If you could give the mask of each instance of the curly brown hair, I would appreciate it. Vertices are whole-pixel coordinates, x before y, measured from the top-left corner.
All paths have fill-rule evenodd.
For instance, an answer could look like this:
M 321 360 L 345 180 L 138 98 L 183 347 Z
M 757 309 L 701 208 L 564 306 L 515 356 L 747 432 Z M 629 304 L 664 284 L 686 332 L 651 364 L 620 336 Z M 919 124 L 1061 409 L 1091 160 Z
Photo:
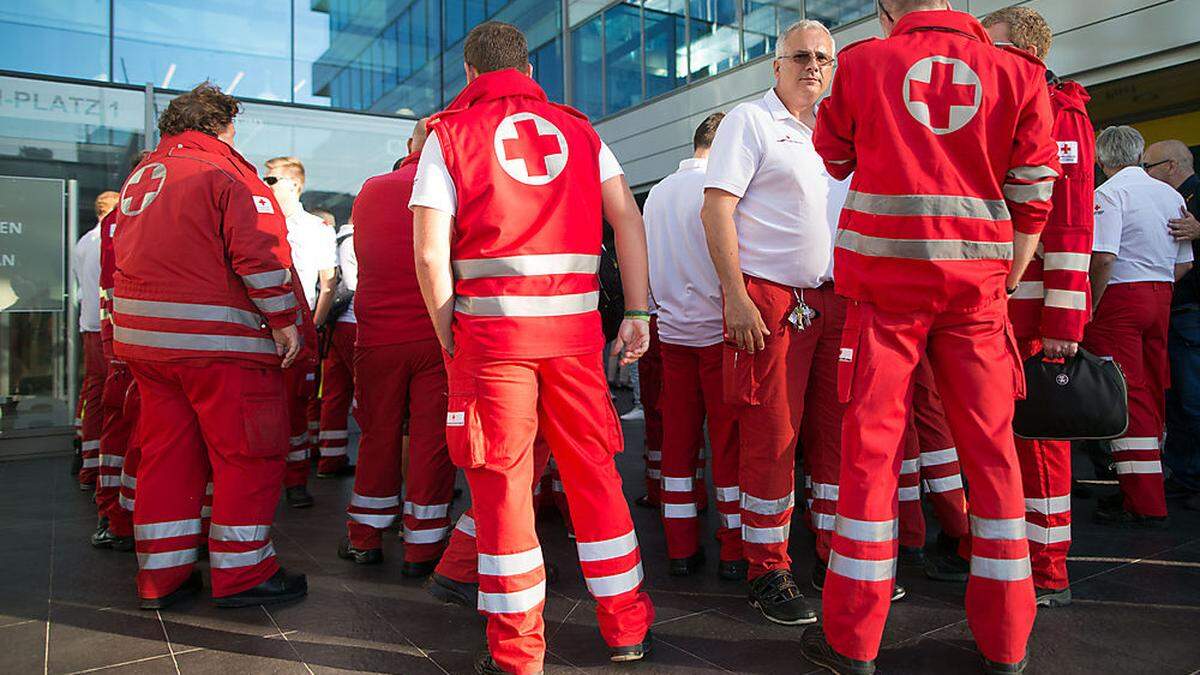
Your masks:
M 215 85 L 206 80 L 190 91 L 174 98 L 160 117 L 158 126 L 161 136 L 165 137 L 179 134 L 185 131 L 193 130 L 216 136 L 226 129 L 233 119 L 241 110 L 241 103 L 232 96 L 224 93 Z
M 1051 29 L 1046 21 L 1037 11 L 1027 7 L 1008 7 L 995 11 L 981 20 L 985 29 L 997 24 L 1007 24 L 1009 31 L 1009 39 L 1016 48 L 1032 51 L 1039 59 L 1045 59 L 1051 47 L 1053 36 Z

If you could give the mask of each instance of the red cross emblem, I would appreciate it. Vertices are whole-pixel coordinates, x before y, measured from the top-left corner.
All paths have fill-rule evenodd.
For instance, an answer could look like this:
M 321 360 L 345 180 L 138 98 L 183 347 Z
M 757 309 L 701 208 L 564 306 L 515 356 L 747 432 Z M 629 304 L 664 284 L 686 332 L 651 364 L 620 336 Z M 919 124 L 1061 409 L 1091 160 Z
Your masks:
M 130 177 L 122 191 L 120 205 L 121 212 L 125 215 L 132 216 L 139 214 L 154 200 L 161 190 L 167 174 L 167 168 L 162 163 L 151 163 L 141 167 Z
M 541 117 L 530 113 L 517 113 L 502 120 L 495 132 L 494 149 L 501 167 L 514 179 L 529 185 L 544 185 L 555 179 L 565 167 L 568 154 L 566 139 L 553 124 Z
M 963 61 L 947 57 L 933 56 L 921 60 L 912 66 L 906 75 L 904 87 L 904 99 L 908 110 L 913 117 L 936 134 L 946 134 L 956 131 L 966 125 L 978 112 L 982 96 L 982 86 L 977 74 Z

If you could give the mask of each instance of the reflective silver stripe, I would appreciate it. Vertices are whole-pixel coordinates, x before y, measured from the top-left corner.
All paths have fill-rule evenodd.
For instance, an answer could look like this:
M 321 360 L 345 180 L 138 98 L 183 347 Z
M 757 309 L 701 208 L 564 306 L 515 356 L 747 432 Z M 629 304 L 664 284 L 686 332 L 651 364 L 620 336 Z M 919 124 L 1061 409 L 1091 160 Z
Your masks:
M 1009 211 L 1003 200 L 986 200 L 974 197 L 945 195 L 887 195 L 866 193 L 850 190 L 844 208 L 868 214 L 886 216 L 942 216 L 972 218 L 996 221 L 1005 221 L 1010 219 Z
M 777 527 L 760 528 L 742 524 L 742 538 L 744 542 L 758 544 L 787 543 L 790 532 L 790 523 Z
M 986 259 L 1011 260 L 1014 248 L 1010 242 L 995 242 L 960 240 L 899 239 L 867 236 L 846 229 L 842 229 L 837 232 L 836 247 L 871 257 L 884 257 L 931 261 L 940 260 L 971 260 Z
M 285 286 L 290 285 L 291 279 L 291 275 L 290 270 L 286 269 L 278 270 L 245 275 L 240 276 L 243 282 L 248 288 L 259 290 L 279 286 Z
M 720 526 L 725 529 L 736 529 L 741 527 L 741 520 L 740 513 L 730 514 L 719 513 Z
M 263 298 L 255 297 L 251 297 L 252 301 L 258 309 L 264 313 L 272 313 L 279 312 L 295 308 L 298 304 L 294 294 L 289 293 L 287 294 L 274 296 Z
M 658 469 L 647 469 L 646 474 L 647 478 L 649 478 L 653 480 L 657 480 L 661 479 L 661 471 Z
M 715 491 L 716 497 L 718 501 L 727 502 L 738 501 L 740 498 L 740 490 L 737 486 L 731 487 L 724 487 L 716 486 Z
M 1012 299 L 1019 300 L 1042 300 L 1044 296 L 1044 284 L 1040 281 L 1023 281 L 1018 284 L 1017 289 L 1012 296 Z
M 120 455 L 101 454 L 100 461 L 101 466 L 113 468 L 122 468 L 124 464 L 124 457 Z
M 811 488 L 812 484 L 812 479 L 810 475 L 805 475 L 804 479 L 805 481 L 805 487 L 807 488 Z
M 920 458 L 914 458 L 912 459 L 906 459 L 902 460 L 900 474 L 910 474 L 918 472 L 920 465 Z
M 308 421 L 307 427 L 309 431 L 314 431 L 319 429 L 319 421 Z
M 100 440 L 91 440 L 82 442 L 81 447 L 81 451 L 86 452 L 94 451 L 98 451 L 100 447 Z
M 830 551 L 828 570 L 841 576 L 851 579 L 871 582 L 894 580 L 896 563 L 896 558 L 880 560 L 859 559 L 845 556 L 836 551 Z
M 1044 255 L 1043 269 L 1047 271 L 1067 271 L 1088 272 L 1090 269 L 1090 262 L 1091 258 L 1090 254 L 1085 253 L 1063 252 L 1051 252 Z
M 474 538 L 476 535 L 476 529 L 475 522 L 472 517 L 465 513 L 460 516 L 460 517 L 455 528 L 465 534 Z
M 289 446 L 295 447 L 307 444 L 310 440 L 308 434 L 304 433 L 297 435 L 289 437 Z
M 121 480 L 121 486 L 132 489 L 136 489 L 136 478 L 127 474 L 122 473 Z
M 207 351 L 275 354 L 275 345 L 272 339 L 221 335 L 180 333 L 140 330 L 114 326 L 114 339 L 118 342 L 129 345 L 156 348 L 195 351 Z
M 404 514 L 411 515 L 421 520 L 427 520 L 447 517 L 450 503 L 428 505 L 418 504 L 411 502 L 405 502 L 404 507 Z
M 348 511 L 347 514 L 349 518 L 358 523 L 378 529 L 385 529 L 392 526 L 397 518 L 396 514 L 365 514 Z
M 991 579 L 1001 581 L 1019 581 L 1030 577 L 1032 573 L 1030 559 L 1027 557 L 1015 559 L 1002 559 L 981 557 L 972 555 L 970 563 L 970 574 L 975 577 Z
M 961 474 L 956 474 L 948 477 L 941 478 L 925 479 L 922 481 L 927 491 L 934 493 L 941 493 L 963 488 Z
M 761 515 L 779 515 L 784 513 L 795 506 L 794 492 L 784 497 L 771 500 L 757 498 L 743 491 L 741 497 L 740 506 L 742 510 L 747 511 Z
M 695 503 L 682 504 L 662 503 L 664 518 L 676 519 L 689 518 L 695 518 L 698 514 L 697 507 Z
M 661 451 L 647 451 L 647 461 L 661 461 L 662 454 Z
M 133 316 L 180 320 L 223 322 L 241 325 L 253 329 L 259 329 L 263 322 L 262 317 L 253 312 L 226 306 L 131 299 L 116 297 L 112 303 L 115 313 Z
M 536 276 L 558 274 L 595 274 L 599 268 L 600 257 L 596 255 L 578 254 L 539 254 L 480 259 L 461 259 L 452 262 L 452 268 L 456 279 L 476 279 L 483 278 Z
M 1026 533 L 1029 541 L 1047 545 L 1067 542 L 1071 541 L 1071 529 L 1070 525 L 1046 527 L 1033 523 L 1026 523 Z
M 126 498 L 124 495 L 120 495 L 118 499 L 120 506 L 127 511 L 131 512 L 134 511 L 135 504 L 135 500 Z
M 684 478 L 663 476 L 661 480 L 663 490 L 673 492 L 692 492 L 694 488 L 693 478 L 689 477 Z
M 432 544 L 440 542 L 445 538 L 449 530 L 449 527 L 434 528 L 413 530 L 406 527 L 403 530 L 403 537 L 406 544 Z
M 1162 470 L 1160 461 L 1121 461 L 1115 463 L 1114 467 L 1117 475 L 1142 474 L 1161 474 Z
M 833 531 L 835 527 L 836 515 L 813 511 L 811 512 L 813 525 L 817 530 L 828 531 Z
M 847 159 L 845 160 L 824 160 L 828 163 L 836 165 L 842 165 L 849 164 L 855 160 Z
M 873 521 L 853 519 L 839 514 L 834 529 L 837 534 L 843 537 L 860 542 L 887 542 L 895 539 L 898 535 L 898 519 L 893 519 L 881 521 Z
M 817 499 L 834 501 L 838 500 L 839 486 L 835 484 L 817 483 L 813 483 L 811 490 L 812 498 Z
M 495 593 L 479 592 L 477 608 L 481 611 L 496 614 L 528 612 L 544 601 L 545 597 L 545 582 L 544 580 L 527 589 L 505 593 Z
M 271 525 L 246 525 L 230 526 L 213 523 L 210 527 L 209 538 L 217 541 L 250 542 L 267 540 L 271 529 Z
M 201 509 L 201 519 L 211 519 L 212 511 L 212 506 L 203 506 Z
M 320 431 L 318 437 L 319 440 L 343 440 L 348 439 L 348 430 L 327 430 L 325 431 Z
M 584 293 L 546 296 L 498 296 L 488 297 L 456 296 L 455 311 L 472 316 L 501 317 L 549 317 L 573 315 L 597 310 L 599 299 L 598 291 Z
M 1084 310 L 1088 308 L 1087 294 L 1082 291 L 1073 291 L 1057 289 L 1049 289 L 1045 291 L 1044 303 L 1048 307 L 1075 310 Z
M 591 542 L 576 541 L 580 562 L 594 562 L 621 557 L 637 550 L 638 544 L 635 532 L 631 529 L 628 533 L 606 540 Z
M 347 456 L 348 452 L 347 446 L 322 446 L 319 450 L 320 457 L 329 458 Z
M 942 465 L 952 463 L 958 461 L 957 448 L 951 447 L 945 449 L 920 453 L 920 462 L 922 467 L 929 467 Z
M 970 524 L 972 535 L 978 538 L 993 540 L 1019 540 L 1026 537 L 1025 526 L 1026 522 L 1024 518 L 1010 518 L 1000 519 L 986 518 L 970 515 Z
M 292 462 L 307 460 L 310 456 L 310 452 L 308 448 L 305 448 L 300 450 L 289 452 L 286 458 L 287 461 Z
M 563 486 L 561 481 L 557 480 L 552 480 L 551 484 L 551 488 L 553 492 L 563 493 Z
M 213 495 L 214 490 L 214 486 L 212 482 L 208 482 L 206 486 L 205 494 L 210 496 Z
M 99 468 L 100 464 L 100 461 L 98 457 L 84 457 L 82 461 L 81 467 L 87 469 L 95 468 Z
M 254 566 L 275 555 L 275 551 L 272 543 L 268 542 L 265 546 L 251 551 L 234 553 L 210 550 L 210 567 L 216 569 L 224 569 Z
M 1159 450 L 1159 439 L 1156 437 L 1125 437 L 1111 441 L 1111 449 L 1115 452 L 1137 450 Z
M 1069 494 L 1055 497 L 1037 498 L 1025 498 L 1026 511 L 1038 513 L 1045 515 L 1052 515 L 1062 513 L 1069 513 L 1071 509 L 1071 499 Z
M 636 590 L 642 583 L 644 576 L 640 560 L 633 569 L 618 574 L 593 578 L 585 576 L 585 582 L 590 593 L 596 598 L 611 597 Z
M 138 564 L 140 569 L 144 570 L 165 569 L 196 563 L 198 556 L 198 549 L 193 548 L 183 550 L 155 553 L 137 553 Z
M 201 531 L 201 524 L 200 519 L 186 519 L 134 525 L 135 538 L 139 540 L 152 540 L 163 539 L 193 535 L 199 535 Z
M 1011 168 L 1007 173 L 1007 176 L 1019 180 L 1031 182 L 1054 178 L 1058 177 L 1059 173 L 1051 167 L 1042 165 L 1043 166 L 1020 166 Z
M 1053 194 L 1054 182 L 1047 181 L 1029 184 L 1023 184 L 1005 183 L 1002 187 L 1003 196 L 1010 202 L 1022 204 L 1050 200 Z
M 478 573 L 483 575 L 500 576 L 513 576 L 530 572 L 543 567 L 543 555 L 540 546 L 522 552 L 497 555 L 478 553 Z
M 109 488 L 120 487 L 120 477 L 113 475 L 100 475 L 98 478 L 99 486 Z
M 899 487 L 898 492 L 898 501 L 919 501 L 920 497 L 920 490 L 919 486 L 913 486 L 911 487 Z

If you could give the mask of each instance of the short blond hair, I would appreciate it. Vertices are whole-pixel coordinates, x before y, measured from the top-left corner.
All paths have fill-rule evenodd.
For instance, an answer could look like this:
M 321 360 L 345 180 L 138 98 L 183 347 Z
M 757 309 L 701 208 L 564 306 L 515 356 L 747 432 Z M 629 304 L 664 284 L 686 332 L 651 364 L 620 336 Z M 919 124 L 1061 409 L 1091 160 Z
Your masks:
M 993 12 L 983 19 L 982 23 L 985 28 L 1000 24 L 1006 24 L 1009 29 L 1009 38 L 1012 44 L 1018 48 L 1032 51 L 1040 59 L 1045 59 L 1051 47 L 1053 34 L 1047 22 L 1037 11 L 1027 7 L 1009 7 Z
M 97 219 L 102 219 L 118 205 L 120 198 L 119 193 L 114 191 L 104 191 L 97 196 L 94 202 L 94 208 Z
M 296 156 L 280 156 L 266 160 L 265 165 L 268 170 L 280 169 L 286 176 L 294 180 L 302 190 L 305 184 L 305 171 L 303 163 Z

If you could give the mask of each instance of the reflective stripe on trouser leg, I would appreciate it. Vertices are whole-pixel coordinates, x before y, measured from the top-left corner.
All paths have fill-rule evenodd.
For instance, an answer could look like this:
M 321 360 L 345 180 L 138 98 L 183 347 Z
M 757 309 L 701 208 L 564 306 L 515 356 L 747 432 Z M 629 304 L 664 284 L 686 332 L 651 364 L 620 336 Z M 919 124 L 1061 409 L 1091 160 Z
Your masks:
M 904 437 L 904 458 L 901 463 L 898 485 L 899 546 L 915 548 L 923 548 L 926 541 L 926 525 L 924 513 L 922 509 L 920 479 L 920 456 L 917 432 L 911 418 Z
M 410 378 L 406 378 L 408 352 L 402 344 L 382 347 L 364 347 L 356 352 L 354 362 L 361 414 L 358 420 L 361 427 L 353 491 L 347 509 L 347 529 L 351 547 L 362 550 L 382 548 L 382 531 L 394 525 L 401 512 L 402 464 L 403 456 L 401 428 L 407 411 L 406 404 Z
M 285 397 L 289 422 L 288 454 L 284 482 L 285 487 L 301 486 L 306 484 L 310 468 L 312 452 L 317 429 L 313 428 L 310 435 L 308 410 L 310 402 L 315 397 L 315 383 L 305 365 L 296 365 L 283 371 Z
M 1165 514 L 1165 510 L 1159 506 L 1162 480 L 1162 469 L 1160 444 L 1158 436 L 1130 436 L 1110 441 L 1114 462 L 1114 469 L 1125 496 L 1126 509 L 1141 515 L 1160 516 Z M 1134 409 L 1132 406 L 1130 426 L 1134 426 Z
M 1025 500 L 1025 520 L 1035 587 L 1060 590 L 1069 584 L 1066 560 L 1071 541 L 1071 451 L 1069 442 L 1037 441 L 1016 438 L 1015 443 L 1021 465 Z
M 696 467 L 700 461 L 698 448 L 703 445 L 705 410 L 699 370 L 699 350 L 671 344 L 661 344 L 663 379 L 659 402 L 663 415 L 663 443 L 660 455 L 662 476 L 660 487 L 661 513 L 668 559 L 684 559 L 694 554 L 699 544 L 698 485 L 702 489 L 704 481 L 695 477 Z
M 320 457 L 318 471 L 324 473 L 336 472 L 348 463 L 348 417 L 354 394 L 353 362 L 355 350 L 356 323 L 337 322 L 331 326 L 332 333 L 330 347 L 322 365 L 318 442 Z
M 663 387 L 664 369 L 662 358 L 662 344 L 659 337 L 656 317 L 652 317 L 650 324 L 650 344 L 645 354 L 638 360 L 637 366 L 640 399 L 644 412 L 645 484 L 647 497 L 651 504 L 656 505 L 660 503 L 661 452 L 664 441 L 664 430 L 665 418 L 661 411 L 661 395 Z

